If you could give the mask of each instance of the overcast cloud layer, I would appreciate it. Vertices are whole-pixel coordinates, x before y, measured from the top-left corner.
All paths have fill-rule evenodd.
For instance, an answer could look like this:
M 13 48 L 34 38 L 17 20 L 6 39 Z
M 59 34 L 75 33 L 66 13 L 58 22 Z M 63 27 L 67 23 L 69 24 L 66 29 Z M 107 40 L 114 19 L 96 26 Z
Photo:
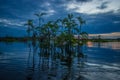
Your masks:
M 0 0 L 0 36 L 11 35 L 16 35 L 14 34 L 21 35 L 26 35 L 25 32 L 25 28 L 23 25 L 25 22 L 26 21 L 31 18 L 34 19 L 37 17 L 33 15 L 35 14 L 33 13 L 44 12 L 48 13 L 48 14 L 45 18 L 46 21 L 50 20 L 54 20 L 56 19 L 65 17 L 68 13 L 72 13 L 76 15 L 76 16 L 80 15 L 85 19 L 87 23 L 83 26 L 82 31 L 85 31 L 91 34 L 93 33 L 97 33 L 97 34 L 101 33 L 105 33 L 120 32 L 120 0 Z M 20 31 L 20 33 L 17 32 Z

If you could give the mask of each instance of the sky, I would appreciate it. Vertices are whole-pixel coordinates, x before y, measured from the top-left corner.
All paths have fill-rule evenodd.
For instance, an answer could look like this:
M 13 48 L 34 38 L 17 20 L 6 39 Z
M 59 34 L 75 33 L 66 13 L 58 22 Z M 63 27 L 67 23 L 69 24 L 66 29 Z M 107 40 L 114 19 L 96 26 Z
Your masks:
M 120 0 L 0 0 L 0 36 L 26 36 L 26 28 L 24 25 L 25 22 L 29 19 L 36 19 L 35 13 L 44 12 L 49 13 L 44 17 L 45 21 L 54 20 L 65 17 L 68 13 L 72 13 L 76 16 L 81 16 L 85 21 L 86 19 L 86 24 L 82 26 L 82 31 L 84 31 L 90 34 L 109 34 L 116 33 L 117 35 L 120 34 Z
M 105 39 L 118 39 L 119 38 L 120 40 L 120 32 L 114 32 L 110 33 L 106 33 L 96 34 L 89 34 L 89 39 L 98 39 L 99 34 L 100 36 L 100 38 Z

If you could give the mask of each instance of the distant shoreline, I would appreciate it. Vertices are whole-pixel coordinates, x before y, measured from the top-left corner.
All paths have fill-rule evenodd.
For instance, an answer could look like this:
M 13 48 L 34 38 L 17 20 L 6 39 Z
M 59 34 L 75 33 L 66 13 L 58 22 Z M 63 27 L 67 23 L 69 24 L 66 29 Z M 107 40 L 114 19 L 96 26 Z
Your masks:
M 36 37 L 38 38 L 26 37 L 0 37 L 0 42 L 25 42 L 35 40 L 41 40 L 43 38 Z M 86 38 L 85 41 L 98 42 L 117 42 L 115 41 L 120 42 L 120 38 L 116 39 L 87 39 L 86 41 Z M 84 40 L 84 39 L 82 39 L 80 40 Z

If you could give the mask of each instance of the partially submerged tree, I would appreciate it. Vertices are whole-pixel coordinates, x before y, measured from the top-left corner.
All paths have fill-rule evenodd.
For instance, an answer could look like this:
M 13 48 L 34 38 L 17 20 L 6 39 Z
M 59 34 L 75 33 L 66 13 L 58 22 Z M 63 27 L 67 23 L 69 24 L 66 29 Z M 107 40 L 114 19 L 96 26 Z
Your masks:
M 81 29 L 83 24 L 87 23 L 86 22 L 85 19 L 84 21 L 80 15 L 78 18 L 77 16 L 77 19 L 79 23 L 79 27 L 78 38 L 78 44 L 80 40 L 80 37 L 82 29 Z
M 38 18 L 38 26 L 36 28 L 38 33 L 38 37 L 41 37 L 41 33 L 42 35 L 41 31 L 42 23 L 44 20 L 42 17 L 47 14 L 43 12 L 41 13 L 35 13 L 35 14 Z
M 38 26 L 34 26 L 33 24 L 33 20 L 28 20 L 27 24 L 25 24 L 29 26 L 28 27 L 27 31 L 29 35 L 31 31 L 33 33 L 33 37 L 37 37 L 36 36 L 40 38 L 40 46 L 44 47 L 45 48 L 49 48 L 50 50 L 51 46 L 57 47 L 60 46 L 65 46 L 68 48 L 65 48 L 71 50 L 74 44 L 79 43 L 80 40 L 85 39 L 87 39 L 88 36 L 86 32 L 81 32 L 81 28 L 84 23 L 85 25 L 85 20 L 84 20 L 80 17 L 75 18 L 73 15 L 74 14 L 68 14 L 67 17 L 63 18 L 64 19 L 59 19 L 55 21 L 48 21 L 48 22 L 43 24 L 41 23 L 42 21 L 42 16 L 47 14 L 45 13 L 38 13 L 40 14 L 35 14 L 38 18 Z M 74 35 L 78 35 L 78 39 L 75 39 Z M 36 32 L 37 33 L 38 31 L 39 35 L 37 36 Z M 80 38 L 81 35 L 81 39 Z
M 27 32 L 29 37 L 30 37 L 30 33 L 33 29 L 33 21 L 34 20 L 30 19 L 23 25 L 27 26 Z

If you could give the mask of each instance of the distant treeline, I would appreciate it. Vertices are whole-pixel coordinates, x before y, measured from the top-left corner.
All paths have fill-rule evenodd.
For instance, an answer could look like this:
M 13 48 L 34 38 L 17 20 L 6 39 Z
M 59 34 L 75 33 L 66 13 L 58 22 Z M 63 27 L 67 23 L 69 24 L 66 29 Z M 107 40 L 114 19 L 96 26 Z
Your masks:
M 31 37 L 0 37 L 0 41 L 4 42 L 2 41 L 9 42 L 20 41 L 24 42 L 29 41 L 34 39 Z
M 13 41 L 18 42 L 16 41 L 20 42 L 18 41 L 24 42 L 31 41 L 35 39 L 38 40 L 42 40 L 42 38 L 38 37 L 35 38 L 31 37 L 0 37 L 0 42 L 15 42 Z M 87 41 L 96 42 L 109 42 L 116 41 L 120 41 L 120 38 L 116 39 L 87 39 Z M 83 39 L 82 38 L 82 40 L 83 40 Z
M 120 41 L 119 37 L 118 39 L 88 39 L 88 41 L 95 42 L 112 42 L 116 41 L 116 42 Z

